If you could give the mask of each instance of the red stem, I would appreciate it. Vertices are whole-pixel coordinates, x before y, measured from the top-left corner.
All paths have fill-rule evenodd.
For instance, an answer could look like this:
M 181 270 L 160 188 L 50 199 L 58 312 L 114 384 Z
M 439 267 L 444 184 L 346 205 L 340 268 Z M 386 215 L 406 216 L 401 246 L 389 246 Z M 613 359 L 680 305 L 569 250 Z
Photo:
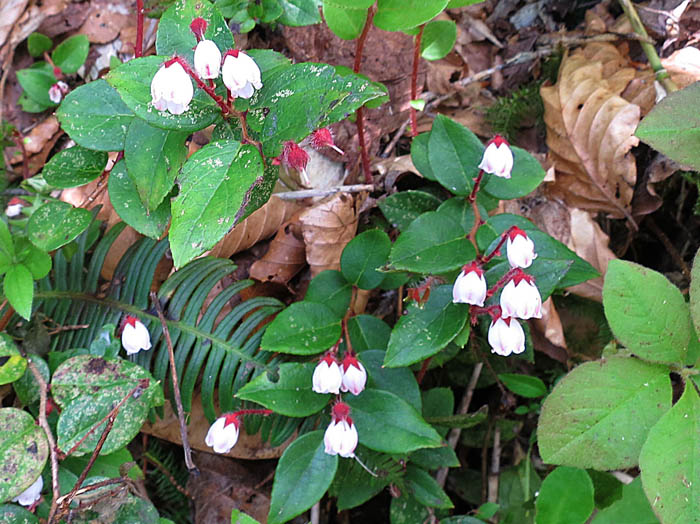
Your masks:
M 480 184 L 483 178 L 484 171 L 480 170 L 478 175 L 474 180 L 474 186 L 467 200 L 471 203 L 474 216 L 474 224 L 468 236 L 476 251 L 478 258 L 479 254 L 479 250 L 476 238 L 477 229 L 481 226 L 481 219 L 480 212 L 476 200 L 477 194 L 480 188 Z
M 420 59 L 420 51 L 421 41 L 425 25 L 425 24 L 420 26 L 418 34 L 415 39 L 414 47 L 413 66 L 411 80 L 411 101 L 416 100 L 418 95 L 417 90 L 417 85 L 418 67 Z M 417 111 L 412 105 L 410 108 L 411 133 L 414 138 L 418 133 L 417 126 Z
M 135 58 L 143 56 L 143 48 L 144 26 L 144 9 L 143 0 L 137 0 L 137 26 L 136 41 L 134 53 Z
M 486 297 L 487 299 L 491 297 L 502 287 L 519 271 L 521 271 L 520 268 L 511 268 L 492 288 L 487 291 Z
M 489 262 L 495 256 L 499 253 L 501 248 L 505 242 L 507 238 L 510 233 L 516 226 L 512 226 L 502 234 L 498 244 L 496 246 L 491 253 L 481 258 L 481 263 L 485 264 Z
M 369 157 L 364 135 L 363 110 L 361 106 L 356 112 L 356 121 L 361 158 L 363 171 L 366 183 L 372 184 L 372 177 L 370 167 Z M 373 4 L 368 10 L 366 21 L 361 34 L 356 43 L 355 58 L 353 68 L 354 73 L 359 73 L 363 49 L 367 36 L 372 24 L 376 8 Z
M 224 102 L 223 98 L 216 94 L 213 88 L 204 83 L 200 77 L 194 72 L 186 61 L 182 57 L 176 56 L 165 62 L 166 67 L 175 62 L 179 63 L 183 68 L 193 79 L 199 88 L 205 91 L 220 107 L 224 116 L 228 115 L 231 111 L 230 107 Z
M 245 410 L 240 410 L 235 412 L 234 415 L 238 417 L 245 415 L 258 414 L 268 416 L 266 415 L 270 415 L 274 413 L 272 410 L 266 409 L 243 409 Z

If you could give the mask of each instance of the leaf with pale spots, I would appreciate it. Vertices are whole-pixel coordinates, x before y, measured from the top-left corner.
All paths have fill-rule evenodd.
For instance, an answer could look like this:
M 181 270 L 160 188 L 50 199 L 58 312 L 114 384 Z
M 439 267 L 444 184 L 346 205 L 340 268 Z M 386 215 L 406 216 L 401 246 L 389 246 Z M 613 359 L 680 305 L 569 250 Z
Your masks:
M 10 407 L 0 409 L 0 455 L 0 501 L 8 501 L 20 494 L 33 484 L 40 474 L 48 457 L 48 443 L 44 432 L 36 423 L 33 417 L 25 411 Z
M 86 209 L 76 208 L 66 202 L 56 201 L 50 201 L 38 208 L 29 220 L 27 227 L 28 238 L 35 246 L 46 251 L 52 251 L 68 243 L 74 239 L 88 227 L 92 220 L 92 213 Z
M 107 153 L 88 149 L 79 146 L 75 146 L 64 150 L 54 156 L 47 162 L 42 171 L 43 178 L 53 186 L 59 188 L 69 188 L 84 185 L 98 177 L 106 166 L 108 158 Z
M 341 323 L 339 317 L 329 308 L 323 304 L 305 301 L 301 301 L 292 304 L 278 315 L 272 323 L 268 326 L 261 342 L 261 347 L 266 350 L 299 355 L 313 355 L 330 348 L 341 336 Z
M 169 238 L 175 266 L 179 268 L 214 245 L 233 227 L 256 207 L 253 201 L 257 192 L 266 190 L 262 160 L 258 151 L 254 146 L 241 144 L 233 139 L 210 143 L 192 155 L 184 165 L 177 181 L 180 187 L 180 193 L 172 202 L 172 222 Z

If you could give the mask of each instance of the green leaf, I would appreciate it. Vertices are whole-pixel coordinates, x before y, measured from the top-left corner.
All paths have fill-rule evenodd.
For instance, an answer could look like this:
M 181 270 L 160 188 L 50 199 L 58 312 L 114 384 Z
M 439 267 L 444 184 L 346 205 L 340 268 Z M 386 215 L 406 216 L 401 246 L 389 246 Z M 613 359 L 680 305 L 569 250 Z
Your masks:
M 376 317 L 369 315 L 358 315 L 349 318 L 347 322 L 348 330 L 353 347 L 356 352 L 360 352 L 371 349 L 386 349 L 391 333 L 391 329 L 387 323 Z
M 242 219 L 250 204 L 252 196 L 264 181 L 262 160 L 257 149 L 251 145 L 242 145 L 235 141 L 220 141 L 209 143 L 192 155 L 184 165 L 178 178 L 180 192 L 172 202 L 172 223 L 169 236 L 175 267 L 179 268 L 215 244 Z
M 540 451 L 543 460 L 548 463 L 604 470 L 633 467 L 638 463 L 639 453 L 650 429 L 670 407 L 672 394 L 667 367 L 647 363 L 630 357 L 613 357 L 600 362 L 588 362 L 577 367 L 559 382 L 543 403 L 537 431 Z
M 689 303 L 691 316 L 696 333 L 700 332 L 700 251 L 699 249 L 695 256 L 691 273 L 691 279 L 689 291 Z M 8 244 L 4 239 L 2 243 Z
M 392 332 L 384 363 L 385 367 L 397 367 L 409 365 L 422 360 L 435 354 L 445 347 L 462 329 L 467 319 L 469 306 L 464 304 L 456 304 L 452 302 L 452 285 L 442 285 L 432 291 L 427 302 L 421 307 L 414 303 L 409 305 L 407 314 L 401 317 Z
M 391 249 L 391 242 L 387 234 L 380 230 L 368 230 L 358 235 L 346 245 L 341 256 L 341 270 L 347 280 L 361 289 L 369 290 L 379 286 L 386 275 L 376 270 L 385 264 Z
M 279 376 L 275 382 L 271 381 L 267 373 L 262 373 L 242 387 L 235 396 L 240 399 L 254 402 L 285 416 L 296 417 L 304 417 L 309 416 L 323 409 L 328 403 L 329 396 L 315 392 L 311 389 L 312 378 L 316 363 L 312 362 L 307 364 L 293 363 L 284 363 L 279 366 Z
M 435 119 L 428 139 L 428 160 L 438 182 L 453 193 L 459 195 L 468 195 L 471 191 L 473 184 L 473 179 L 477 176 L 479 171 L 478 167 L 485 148 L 479 139 L 468 129 L 454 120 L 439 114 Z
M 86 148 L 102 151 L 120 151 L 124 149 L 124 142 L 128 127 L 133 119 L 133 113 L 122 101 L 117 91 L 113 88 L 102 78 L 74 89 L 67 95 L 56 114 L 62 127 L 77 144 Z
M 440 204 L 440 200 L 432 194 L 423 191 L 409 190 L 396 193 L 379 202 L 379 206 L 383 214 L 392 225 L 402 231 L 406 230 L 410 223 L 423 213 L 436 210 Z
M 427 60 L 438 60 L 446 56 L 452 49 L 456 41 L 457 31 L 455 22 L 451 20 L 435 20 L 426 24 L 421 40 L 421 56 Z
M 204 90 L 196 89 L 194 97 L 189 105 L 189 109 L 180 115 L 174 115 L 167 111 L 158 111 L 153 107 L 150 87 L 153 76 L 168 58 L 163 56 L 149 56 L 130 60 L 111 71 L 105 78 L 110 85 L 116 89 L 125 105 L 138 116 L 154 126 L 166 129 L 185 132 L 193 132 L 203 129 L 216 121 L 222 111 Z
M 444 416 L 438 416 L 426 417 L 426 421 L 430 422 L 431 424 L 443 426 L 451 428 L 460 428 L 464 429 L 473 427 L 478 425 L 485 421 L 488 415 L 488 406 L 484 405 L 476 411 L 471 413 L 460 414 Z
M 406 470 L 405 479 L 407 489 L 415 498 L 425 506 L 446 509 L 454 507 L 450 499 L 434 478 L 425 470 L 410 464 L 409 464 Z
M 14 408 L 0 408 L 0 434 L 4 436 L 0 441 L 0 501 L 8 501 L 20 494 L 33 484 L 41 473 L 49 454 L 48 445 L 45 433 L 38 425 L 30 414 L 22 410 Z
M 124 148 L 124 158 L 129 176 L 135 185 L 141 200 L 148 211 L 152 212 L 158 208 L 172 189 L 176 176 L 187 156 L 187 149 L 184 144 L 189 134 L 180 132 L 165 130 L 151 126 L 141 119 L 134 119 L 131 124 L 127 133 Z
M 418 411 L 421 411 L 421 395 L 419 386 L 413 373 L 407 367 L 397 368 L 387 368 L 382 365 L 384 359 L 385 351 L 375 349 L 363 351 L 357 356 L 366 369 L 368 377 L 367 388 L 389 391 L 405 401 Z
M 457 8 L 472 5 L 483 2 L 485 0 L 449 0 L 448 4 L 446 8 L 447 9 Z
M 430 522 L 431 518 L 434 514 L 426 507 L 415 499 L 411 494 L 402 492 L 399 497 L 392 497 L 390 505 L 390 518 L 389 522 L 392 524 L 422 524 L 426 522 Z
M 629 484 L 623 484 L 621 488 L 622 494 L 621 498 L 609 506 L 599 511 L 592 520 L 590 524 L 658 524 L 659 521 L 654 514 L 648 501 L 643 491 L 641 477 L 638 477 Z
M 40 396 L 39 386 L 31 371 L 27 367 L 22 376 L 13 383 L 13 387 L 21 403 L 26 406 L 38 401 Z M 48 383 L 50 380 L 50 371 L 46 362 L 39 356 L 32 354 L 30 357 L 43 378 Z
M 239 510 L 238 509 L 234 509 L 231 514 L 231 524 L 259 524 L 259 522 L 253 518 Z
M 323 304 L 333 311 L 338 319 L 342 319 L 347 312 L 350 302 L 352 294 L 352 286 L 339 271 L 333 270 L 325 270 L 314 277 L 310 283 L 303 301 Z
M 194 18 L 201 17 L 207 22 L 207 28 L 203 38 L 213 41 L 223 54 L 226 50 L 234 48 L 234 41 L 233 36 L 219 10 L 209 0 L 178 0 L 161 15 L 156 38 L 156 51 L 158 55 L 169 56 L 176 54 L 186 59 L 188 63 L 193 64 L 194 50 L 197 44 L 197 39 L 189 27 Z
M 673 362 L 683 363 L 692 331 L 689 310 L 679 289 L 659 273 L 634 263 L 618 260 L 609 263 L 603 289 L 603 303 L 606 317 L 616 338 L 630 350 L 640 357 L 651 361 L 672 363 Z
M 83 65 L 88 55 L 89 49 L 89 40 L 86 34 L 78 34 L 67 39 L 57 46 L 52 53 L 52 59 L 55 65 L 60 68 L 64 74 L 73 74 L 77 72 L 79 68 Z
M 80 146 L 75 146 L 64 150 L 54 156 L 47 162 L 42 171 L 42 175 L 47 182 L 56 188 L 68 188 L 81 186 L 90 182 L 99 176 L 105 168 L 108 160 L 108 155 L 104 152 L 87 149 Z
M 30 270 L 24 264 L 16 264 L 11 266 L 5 275 L 3 282 L 4 294 L 10 304 L 20 315 L 26 319 L 31 317 L 33 297 L 34 293 L 34 281 Z
M 593 483 L 585 470 L 568 467 L 558 467 L 547 476 L 542 483 L 535 503 L 536 509 L 535 524 L 584 524 L 594 509 L 594 494 Z
M 17 71 L 16 75 L 18 81 L 24 90 L 24 92 L 30 99 L 44 108 L 54 107 L 58 104 L 53 103 L 49 98 L 48 92 L 51 87 L 57 81 L 51 69 L 48 70 L 44 67 L 38 67 L 35 63 L 34 67 Z
M 0 385 L 11 383 L 23 376 L 27 367 L 27 361 L 20 353 L 11 337 L 5 333 L 0 333 Z
M 0 220 L 0 274 L 4 273 L 8 270 L 10 265 L 14 262 L 15 256 L 15 248 L 12 237 L 6 222 Z
M 136 186 L 131 178 L 127 173 L 125 162 L 121 160 L 115 165 L 110 174 L 108 184 L 108 191 L 110 200 L 115 210 L 122 220 L 143 235 L 156 239 L 160 238 L 166 230 L 170 220 L 170 199 L 165 199 L 156 210 L 149 214 L 140 197 Z
M 347 396 L 343 399 L 352 407 L 351 416 L 358 429 L 360 443 L 373 450 L 388 453 L 406 453 L 422 448 L 433 448 L 442 446 L 442 440 L 440 436 L 429 424 L 425 422 L 417 411 L 403 400 L 388 391 L 366 389 L 358 396 Z
M 700 138 L 700 116 L 688 111 L 688 107 L 695 107 L 700 101 L 700 85 L 696 82 L 681 90 L 671 93 L 655 106 L 644 118 L 635 133 L 642 141 L 679 163 L 688 166 L 694 170 L 700 170 L 700 152 L 696 146 L 697 142 Z
M 431 132 L 425 132 L 413 138 L 411 145 L 411 159 L 414 165 L 423 176 L 425 178 L 432 181 L 437 181 L 437 178 L 430 165 L 428 148 Z
M 52 251 L 70 242 L 86 229 L 92 221 L 92 213 L 86 209 L 76 208 L 66 202 L 52 201 L 43 205 L 34 212 L 27 225 L 28 238 L 35 246 L 46 251 Z
M 0 522 L 7 524 L 39 524 L 38 518 L 32 513 L 23 507 L 13 504 L 4 504 L 0 506 Z
M 483 188 L 484 191 L 495 198 L 503 200 L 513 199 L 522 197 L 530 193 L 541 184 L 544 178 L 546 173 L 537 159 L 536 159 L 525 150 L 511 145 L 514 157 L 514 162 L 510 180 L 493 175 L 489 175 Z
M 52 40 L 48 37 L 42 34 L 37 32 L 32 32 L 29 36 L 27 40 L 27 47 L 30 54 L 35 58 L 41 56 L 45 52 L 50 50 L 53 45 Z
M 331 347 L 341 337 L 341 325 L 340 320 L 331 309 L 322 304 L 306 301 L 294 302 L 283 311 L 269 324 L 261 341 L 261 347 L 266 350 L 299 355 L 309 355 L 316 354 Z
M 386 96 L 386 90 L 381 84 L 373 83 L 352 72 L 341 74 L 332 66 L 326 64 L 300 63 L 288 67 L 276 68 L 263 78 L 264 88 L 256 92 L 251 99 L 251 110 L 248 116 L 248 123 L 253 130 L 258 132 L 263 145 L 263 151 L 266 156 L 276 156 L 281 153 L 283 142 L 289 140 L 298 142 L 317 129 L 344 119 L 351 113 L 368 102 Z
M 437 211 L 424 213 L 412 222 L 397 239 L 391 251 L 390 258 L 391 264 L 394 268 L 422 273 L 441 273 L 457 269 L 474 258 L 476 254 L 473 246 L 466 237 L 461 225 L 445 214 Z
M 278 20 L 279 23 L 288 26 L 305 26 L 320 23 L 321 19 L 318 7 L 318 0 L 278 0 L 284 12 Z
M 696 522 L 700 514 L 700 398 L 692 382 L 686 381 L 684 393 L 675 405 L 652 427 L 642 448 L 639 461 L 643 486 L 648 499 L 652 504 L 652 508 L 663 522 Z
M 308 509 L 322 497 L 330 485 L 338 467 L 338 456 L 325 454 L 323 441 L 324 431 L 319 430 L 304 435 L 295 440 L 284 452 L 277 466 L 272 489 L 268 524 L 284 523 Z
M 507 388 L 517 395 L 527 398 L 535 398 L 543 396 L 548 392 L 546 386 L 539 377 L 526 375 L 510 373 L 503 373 L 498 375 L 499 378 Z
M 436 16 L 447 7 L 448 0 L 378 0 L 377 5 L 377 10 L 373 22 L 377 27 L 386 31 L 399 31 L 416 27 L 427 22 Z
M 57 427 L 57 445 L 62 451 L 66 452 L 86 435 L 91 428 L 97 427 L 83 442 L 74 453 L 79 456 L 93 451 L 107 423 L 98 424 L 107 414 L 146 378 L 149 385 L 137 395 L 132 395 L 122 406 L 100 454 L 108 454 L 128 444 L 137 435 L 151 407 L 163 404 L 163 395 L 159 384 L 145 369 L 138 365 L 121 359 L 108 360 L 90 355 L 79 355 L 64 361 L 55 371 L 51 383 L 53 397 L 62 408 Z
M 324 0 L 323 5 L 323 17 L 330 30 L 337 36 L 344 40 L 352 40 L 358 37 L 361 33 L 367 18 L 367 8 L 356 9 L 352 8 L 340 7 Z

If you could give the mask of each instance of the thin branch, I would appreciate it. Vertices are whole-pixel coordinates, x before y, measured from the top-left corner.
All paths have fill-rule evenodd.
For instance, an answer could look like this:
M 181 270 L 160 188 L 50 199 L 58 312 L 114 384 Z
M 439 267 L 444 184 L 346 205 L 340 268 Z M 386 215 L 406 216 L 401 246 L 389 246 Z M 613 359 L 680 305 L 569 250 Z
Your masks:
M 656 223 L 652 216 L 648 215 L 645 219 L 646 223 L 663 244 L 670 256 L 678 266 L 682 273 L 687 279 L 691 279 L 691 270 L 678 251 L 668 237 Z
M 339 186 L 334 188 L 326 189 L 314 189 L 274 193 L 274 196 L 283 200 L 296 200 L 315 197 L 321 197 L 331 195 L 340 192 L 346 192 L 350 193 L 366 191 L 372 191 L 376 188 L 371 184 L 357 184 L 355 185 Z
M 361 157 L 362 167 L 366 183 L 372 183 L 372 178 L 368 152 L 364 132 L 364 128 L 363 107 L 359 107 L 356 112 L 356 122 L 358 133 L 358 139 Z M 353 69 L 354 73 L 359 73 L 364 45 L 372 23 L 376 10 L 374 3 L 368 10 L 366 20 L 361 34 L 357 40 L 355 54 Z
M 151 298 L 155 305 L 165 338 L 169 355 L 172 382 L 175 401 L 181 436 L 184 452 L 186 468 L 191 472 L 197 470 L 192 460 L 192 454 L 188 439 L 187 426 L 184 417 L 184 410 L 182 404 L 180 390 L 178 380 L 173 346 L 169 331 L 160 301 L 156 293 L 152 291 L 150 294 Z
M 137 58 L 143 56 L 143 48 L 144 26 L 144 9 L 143 0 L 137 0 L 137 28 L 136 41 L 134 53 L 134 57 Z
M 497 424 L 494 431 L 492 454 L 491 471 L 488 478 L 488 502 L 498 502 L 498 492 L 500 469 L 501 443 L 501 428 Z
M 159 470 L 162 474 L 166 476 L 172 485 L 181 493 L 190 499 L 194 498 L 187 489 L 181 486 L 169 470 L 155 457 L 149 452 L 145 452 L 142 457 L 144 461 L 149 462 Z
M 420 60 L 420 53 L 421 41 L 425 26 L 423 23 L 419 28 L 419 32 L 415 38 L 414 45 L 414 50 L 412 71 L 411 80 L 411 99 L 412 101 L 416 100 L 418 95 L 417 90 L 417 84 L 418 68 Z M 411 134 L 414 138 L 418 134 L 417 127 L 417 111 L 412 105 L 410 108 Z

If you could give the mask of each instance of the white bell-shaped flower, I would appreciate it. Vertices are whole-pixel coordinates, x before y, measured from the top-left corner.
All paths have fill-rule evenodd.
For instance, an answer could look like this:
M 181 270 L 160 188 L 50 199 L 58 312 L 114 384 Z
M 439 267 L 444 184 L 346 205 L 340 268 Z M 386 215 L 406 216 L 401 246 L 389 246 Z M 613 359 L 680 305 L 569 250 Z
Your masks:
M 522 327 L 518 321 L 511 317 L 504 318 L 500 317 L 491 322 L 488 332 L 488 341 L 492 349 L 492 352 L 502 356 L 508 356 L 512 353 L 519 354 L 523 352 L 525 348 L 525 335 Z
M 254 94 L 254 89 L 262 89 L 261 74 L 260 70 L 254 59 L 241 50 L 230 50 L 225 53 L 223 64 L 221 71 L 223 81 L 226 86 L 231 92 L 233 96 L 248 99 Z
M 8 203 L 5 212 L 9 218 L 13 218 L 20 215 L 24 206 L 23 201 L 17 197 L 13 197 Z
M 486 298 L 487 290 L 487 284 L 485 279 L 483 270 L 474 262 L 464 267 L 462 271 L 456 279 L 452 289 L 454 303 L 464 303 L 479 306 L 483 306 Z
M 194 54 L 194 69 L 201 79 L 214 79 L 218 77 L 220 72 L 222 54 L 214 42 L 210 40 L 202 40 L 196 46 Z
M 188 110 L 191 101 L 194 95 L 194 89 L 190 77 L 181 64 L 176 61 L 168 61 L 157 71 L 152 80 L 151 87 L 152 104 L 157 110 L 162 111 L 166 110 L 175 115 L 181 114 Z
M 350 392 L 354 395 L 358 395 L 364 390 L 367 379 L 367 374 L 364 367 L 354 354 L 347 352 L 343 358 L 342 367 L 342 380 L 341 391 L 346 392 Z
M 326 353 L 321 359 L 314 371 L 312 379 L 312 388 L 314 392 L 321 394 L 333 393 L 334 394 L 339 394 L 342 383 L 342 372 L 337 360 L 331 353 Z
M 16 502 L 23 506 L 29 507 L 36 503 L 41 497 L 41 492 L 43 488 L 43 479 L 41 475 L 35 480 L 35 482 L 31 485 L 24 491 L 16 497 L 11 500 L 14 502 Z
M 534 278 L 519 270 L 511 280 L 506 285 L 501 293 L 500 302 L 503 317 L 514 317 L 522 319 L 537 318 L 542 318 L 541 308 L 542 302 L 540 293 L 534 282 Z
M 507 257 L 512 268 L 515 267 L 525 268 L 529 267 L 537 256 L 534 250 L 534 243 L 523 230 L 513 226 L 507 236 Z
M 349 406 L 342 402 L 338 402 L 333 406 L 332 413 L 332 420 L 325 432 L 324 437 L 325 453 L 332 455 L 339 455 L 342 457 L 349 458 L 354 456 L 354 451 L 358 443 L 358 433 L 352 420 L 349 416 L 350 410 Z
M 491 174 L 504 178 L 510 178 L 514 160 L 512 151 L 507 141 L 499 135 L 495 135 L 488 143 L 483 155 L 481 162 L 478 167 L 485 172 Z
M 237 442 L 239 435 L 239 428 L 240 422 L 235 413 L 229 413 L 218 418 L 210 427 L 205 438 L 206 445 L 212 447 L 216 453 L 228 453 Z
M 151 347 L 150 333 L 143 323 L 139 321 L 136 317 L 128 316 L 125 319 L 121 339 L 122 344 L 128 355 L 132 355 L 137 353 L 142 350 L 149 350 Z
M 58 81 L 50 87 L 48 92 L 49 98 L 52 102 L 56 104 L 60 103 L 64 95 L 68 93 L 69 87 L 66 83 L 62 81 Z

